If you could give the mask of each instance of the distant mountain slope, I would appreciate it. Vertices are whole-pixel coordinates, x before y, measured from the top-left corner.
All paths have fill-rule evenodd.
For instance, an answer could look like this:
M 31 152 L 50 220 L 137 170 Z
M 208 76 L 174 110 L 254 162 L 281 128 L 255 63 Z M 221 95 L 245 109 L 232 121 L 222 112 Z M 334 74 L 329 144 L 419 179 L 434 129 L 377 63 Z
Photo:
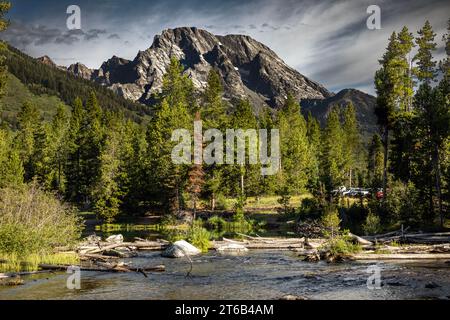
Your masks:
M 0 55 L 6 56 L 6 63 L 9 72 L 28 88 L 30 92 L 37 96 L 47 95 L 57 97 L 67 105 L 71 105 L 77 96 L 85 101 L 89 96 L 90 92 L 94 91 L 102 107 L 108 110 L 123 112 L 128 117 L 138 122 L 142 121 L 145 117 L 151 113 L 151 108 L 141 104 L 133 102 L 116 95 L 110 90 L 102 86 L 91 81 L 85 80 L 68 73 L 66 69 L 62 70 L 58 67 L 47 57 L 40 59 L 35 59 L 10 46 L 6 49 L 1 49 Z
M 0 118 L 5 121 L 6 121 L 13 127 L 15 127 L 17 122 L 17 114 L 20 110 L 24 102 L 28 101 L 37 106 L 41 112 L 41 114 L 45 120 L 50 120 L 56 113 L 58 106 L 64 106 L 68 111 L 71 108 L 65 104 L 58 97 L 46 94 L 38 95 L 31 92 L 27 86 L 22 83 L 19 79 L 10 73 L 7 73 L 7 79 L 4 94 L 0 100 Z
M 185 68 L 185 73 L 189 75 L 197 89 L 201 90 L 205 88 L 208 73 L 211 68 L 217 69 L 222 77 L 224 85 L 225 97 L 229 99 L 250 97 L 255 106 L 266 104 L 273 108 L 277 108 L 282 105 L 288 93 L 292 93 L 297 100 L 306 99 L 321 99 L 331 97 L 332 93 L 321 85 L 309 79 L 284 63 L 271 49 L 248 36 L 242 35 L 234 35 L 218 36 L 201 29 L 184 27 L 166 30 L 155 37 L 153 43 L 149 49 L 139 52 L 133 61 L 126 60 L 115 56 L 107 61 L 97 70 L 91 70 L 80 64 L 71 65 L 67 70 L 80 77 L 92 80 L 108 87 L 122 96 L 131 100 L 150 104 L 152 100 L 152 95 L 160 90 L 162 85 L 162 79 L 171 58 L 175 57 L 181 61 Z
M 375 97 L 355 89 L 344 89 L 332 97 L 325 99 L 305 99 L 301 101 L 301 109 L 303 114 L 307 115 L 310 110 L 312 115 L 318 119 L 321 125 L 325 125 L 327 117 L 333 107 L 345 108 L 351 101 L 355 107 L 357 119 L 359 123 L 360 129 L 365 139 L 369 138 L 376 132 L 378 132 L 377 119 L 374 111 L 376 103 L 376 99 Z

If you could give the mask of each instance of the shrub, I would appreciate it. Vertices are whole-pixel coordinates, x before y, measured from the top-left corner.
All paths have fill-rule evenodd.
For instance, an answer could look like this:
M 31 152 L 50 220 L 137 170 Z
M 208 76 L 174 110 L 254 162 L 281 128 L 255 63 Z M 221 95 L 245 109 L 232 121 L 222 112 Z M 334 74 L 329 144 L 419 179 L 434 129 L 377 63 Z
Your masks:
M 211 236 L 209 232 L 204 228 L 199 226 L 194 225 L 189 231 L 188 240 L 190 243 L 198 248 L 203 252 L 207 252 L 210 246 L 210 241 L 209 241 Z
M 373 234 L 375 234 L 379 232 L 381 228 L 380 223 L 380 218 L 369 210 L 369 212 L 366 218 L 365 222 L 362 227 L 366 235 Z
M 236 202 L 234 206 L 235 214 L 233 215 L 233 219 L 236 223 L 237 222 L 245 220 L 245 214 L 244 209 L 245 203 L 246 201 L 245 196 L 242 195 L 238 197 Z
M 230 210 L 230 205 L 227 200 L 227 199 L 224 195 L 220 194 L 219 194 L 216 196 L 215 207 L 217 210 Z
M 74 209 L 62 203 L 51 194 L 40 189 L 36 183 L 20 187 L 0 189 L 0 253 L 11 254 L 15 254 L 19 256 L 23 256 L 35 253 L 40 254 L 48 253 L 56 246 L 62 246 L 74 244 L 79 239 L 81 232 L 81 222 Z
M 221 230 L 225 228 L 227 224 L 227 223 L 222 217 L 216 216 L 211 216 L 207 221 L 207 225 L 212 228 Z
M 299 211 L 300 215 L 304 218 L 316 219 L 316 218 L 320 217 L 321 211 L 322 213 L 322 209 L 320 206 L 319 201 L 315 198 L 303 198 L 301 204 Z
M 324 227 L 327 231 L 326 230 L 326 235 L 332 238 L 339 232 L 339 227 L 341 220 L 339 219 L 339 215 L 337 209 L 333 207 L 327 207 L 325 211 L 323 216 L 321 220 Z
M 335 257 L 348 255 L 351 254 L 356 253 L 361 251 L 361 247 L 359 244 L 355 244 L 353 243 L 348 239 L 344 236 L 340 236 L 331 240 L 327 245 L 330 255 Z
M 424 209 L 424 201 L 419 197 L 418 191 L 412 183 L 405 184 L 399 181 L 393 181 L 390 185 L 389 191 L 388 191 L 385 203 L 385 211 L 388 215 L 387 219 L 391 222 L 399 221 L 411 225 L 418 225 L 422 218 L 427 222 L 433 221 L 433 217 L 426 217 L 424 213 L 429 211 Z

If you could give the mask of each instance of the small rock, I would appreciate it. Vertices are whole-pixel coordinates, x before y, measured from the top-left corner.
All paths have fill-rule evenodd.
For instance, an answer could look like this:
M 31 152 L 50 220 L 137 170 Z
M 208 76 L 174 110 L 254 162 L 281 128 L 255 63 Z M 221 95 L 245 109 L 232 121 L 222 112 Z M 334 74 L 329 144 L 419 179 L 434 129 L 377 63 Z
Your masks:
M 309 254 L 305 256 L 304 261 L 309 262 L 316 262 L 320 261 L 320 256 L 316 253 L 311 253 L 313 254 Z
M 106 242 L 111 243 L 122 243 L 124 240 L 123 236 L 120 234 L 116 235 L 113 235 L 107 238 L 106 241 Z
M 97 244 L 101 241 L 101 237 L 98 236 L 94 234 L 92 235 L 91 235 L 86 238 L 86 242 L 89 244 Z
M 163 257 L 174 258 L 178 258 L 183 257 L 187 255 L 190 256 L 199 255 L 202 251 L 184 240 L 179 240 L 181 241 L 177 241 L 168 247 L 162 254 Z
M 430 289 L 434 289 L 439 287 L 441 286 L 434 282 L 428 282 L 425 286 L 425 288 Z

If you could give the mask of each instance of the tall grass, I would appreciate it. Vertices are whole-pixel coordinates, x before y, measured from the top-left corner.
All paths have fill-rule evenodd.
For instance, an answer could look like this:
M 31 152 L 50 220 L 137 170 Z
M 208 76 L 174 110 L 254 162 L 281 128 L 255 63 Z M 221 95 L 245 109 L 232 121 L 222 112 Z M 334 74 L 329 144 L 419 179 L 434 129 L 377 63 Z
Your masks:
M 74 245 L 81 235 L 82 225 L 74 209 L 62 203 L 54 195 L 44 191 L 35 183 L 18 187 L 0 188 L 0 255 L 6 256 L 13 266 L 15 262 L 29 262 L 33 267 L 36 261 L 44 261 L 50 257 L 55 247 Z
M 74 253 L 66 253 L 44 254 L 30 254 L 26 256 L 19 256 L 13 253 L 11 254 L 0 254 L 0 272 L 8 272 L 29 271 L 33 271 L 38 270 L 40 264 L 65 265 L 76 265 L 80 263 L 79 256 Z

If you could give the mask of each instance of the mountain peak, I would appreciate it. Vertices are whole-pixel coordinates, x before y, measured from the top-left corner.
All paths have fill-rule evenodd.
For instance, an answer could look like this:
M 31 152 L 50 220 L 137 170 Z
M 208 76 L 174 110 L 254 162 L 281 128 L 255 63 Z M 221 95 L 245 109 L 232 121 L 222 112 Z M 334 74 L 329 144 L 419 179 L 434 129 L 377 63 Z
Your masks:
M 45 55 L 36 59 L 37 60 L 42 63 L 50 66 L 57 67 L 57 66 L 49 56 Z

